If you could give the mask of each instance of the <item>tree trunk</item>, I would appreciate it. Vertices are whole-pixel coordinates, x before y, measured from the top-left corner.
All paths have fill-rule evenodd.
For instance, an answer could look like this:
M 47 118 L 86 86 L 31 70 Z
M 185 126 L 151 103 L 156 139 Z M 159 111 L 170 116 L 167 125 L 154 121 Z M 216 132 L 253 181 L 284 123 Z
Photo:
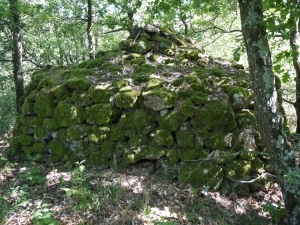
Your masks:
M 293 65 L 295 70 L 296 78 L 295 77 L 296 85 L 296 98 L 295 107 L 297 119 L 296 129 L 296 133 L 300 134 L 300 67 L 299 50 L 299 46 L 297 43 L 297 37 L 299 37 L 300 21 L 300 17 L 295 13 L 298 13 L 293 10 L 291 10 L 290 15 L 289 24 L 291 24 L 290 31 L 290 37 L 289 41 L 292 52 L 292 57 Z M 296 0 L 295 4 L 300 4 L 296 2 L 299 0 Z M 298 32 L 297 30 L 298 27 Z
M 13 41 L 13 45 L 12 60 L 13 66 L 14 82 L 15 86 L 16 104 L 16 110 L 17 114 L 19 113 L 20 109 L 20 105 L 19 101 L 20 97 L 24 94 L 24 85 L 22 67 L 22 52 L 21 31 L 21 27 L 18 0 L 9 0 L 10 9 L 11 17 Z
M 92 0 L 88 0 L 87 3 L 88 1 L 88 6 L 87 23 L 87 33 L 88 43 L 89 55 L 89 59 L 93 59 L 94 57 L 93 44 L 92 27 Z
M 263 19 L 262 0 L 239 0 L 240 13 L 241 17 L 242 30 L 247 53 L 254 94 L 255 110 L 255 114 L 259 130 L 265 147 L 270 157 L 270 164 L 273 169 L 275 174 L 281 183 L 281 187 L 284 199 L 289 224 L 294 225 L 300 225 L 300 220 L 299 203 L 297 199 L 300 195 L 299 190 L 299 176 L 295 175 L 295 171 L 299 172 L 294 155 L 288 142 L 283 126 L 282 116 L 278 102 L 277 93 L 275 86 L 275 79 L 272 67 L 271 55 L 266 34 L 266 30 Z M 297 177 L 295 180 L 289 179 Z

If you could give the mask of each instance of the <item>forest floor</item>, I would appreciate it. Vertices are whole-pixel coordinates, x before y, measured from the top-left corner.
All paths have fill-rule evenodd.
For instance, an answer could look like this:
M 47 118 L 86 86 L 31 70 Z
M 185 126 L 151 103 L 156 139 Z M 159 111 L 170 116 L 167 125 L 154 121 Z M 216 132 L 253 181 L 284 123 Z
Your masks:
M 23 225 L 31 224 L 48 225 L 63 224 L 68 225 L 79 224 L 104 225 L 108 224 L 115 225 L 138 225 L 142 224 L 171 225 L 192 225 L 197 224 L 202 225 L 263 225 L 286 224 L 285 217 L 282 207 L 282 199 L 280 188 L 275 184 L 269 190 L 253 193 L 249 196 L 241 196 L 234 194 L 227 196 L 219 192 L 209 192 L 185 185 L 181 185 L 176 181 L 169 181 L 159 173 L 151 173 L 153 165 L 149 162 L 141 162 L 129 168 L 122 172 L 118 172 L 110 169 L 90 168 L 81 163 L 74 167 L 60 163 L 37 163 L 30 159 L 24 162 L 10 163 L 3 155 L 7 149 L 8 145 L 5 139 L 0 139 L 0 225 L 18 224 Z

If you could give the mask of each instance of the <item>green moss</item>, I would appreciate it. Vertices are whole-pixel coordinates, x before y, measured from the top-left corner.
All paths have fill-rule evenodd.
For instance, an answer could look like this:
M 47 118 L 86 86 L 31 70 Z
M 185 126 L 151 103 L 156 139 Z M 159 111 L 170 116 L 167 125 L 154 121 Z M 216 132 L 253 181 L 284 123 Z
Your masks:
M 152 127 L 154 122 L 154 118 L 151 114 L 151 113 L 145 110 L 141 109 L 139 110 L 133 110 L 127 111 L 121 115 L 119 122 L 120 126 L 124 128 L 125 129 L 133 129 L 139 132 L 146 133 L 150 126 L 150 130 Z
M 109 84 L 93 86 L 88 90 L 89 95 L 93 102 L 97 104 L 98 103 L 109 103 L 110 101 L 111 96 L 115 95 L 114 94 L 113 87 L 108 83 Z
M 163 86 L 166 82 L 165 80 L 156 78 L 150 78 L 146 85 L 146 90 L 149 90 L 154 89 L 159 87 L 163 87 Z
M 42 140 L 47 139 L 48 136 L 49 138 L 49 132 L 46 128 L 42 126 L 39 126 L 35 128 L 34 134 L 34 138 L 37 140 Z
M 125 140 L 126 136 L 125 135 L 125 129 L 122 127 L 118 125 L 114 125 L 111 127 L 110 140 L 115 141 L 121 141 Z
M 206 104 L 207 100 L 207 97 L 203 96 L 203 93 L 195 92 L 193 92 L 190 98 L 191 101 L 194 105 L 199 106 Z
M 243 127 L 247 128 L 248 127 L 252 127 L 254 128 L 256 124 L 256 120 L 254 114 L 254 113 L 249 110 L 243 109 L 245 110 L 240 111 L 235 114 L 236 120 L 239 127 Z
M 234 116 L 234 112 L 230 105 L 227 102 L 223 101 L 212 101 L 207 103 L 204 107 L 200 109 L 194 118 L 192 119 L 191 124 L 195 127 L 203 127 L 207 129 L 208 130 L 218 130 L 226 132 L 235 129 L 237 126 L 236 121 Z
M 114 152 L 115 152 L 115 148 L 116 144 L 115 142 L 112 142 L 108 140 L 105 140 L 101 145 L 101 149 L 100 151 L 102 155 L 103 158 L 107 159 L 111 159 Z
M 68 79 L 65 83 L 64 85 L 68 88 L 72 89 L 73 90 L 88 90 L 91 85 L 89 81 L 84 78 L 76 77 L 74 78 Z
M 109 139 L 110 128 L 105 126 L 101 127 L 94 127 L 94 129 L 90 131 L 89 132 L 88 137 L 89 143 L 100 144 L 104 141 L 108 139 Z
M 47 130 L 54 131 L 58 129 L 59 127 L 58 122 L 51 118 L 45 118 L 43 121 L 43 122 L 42 126 L 46 128 Z
M 92 104 L 90 103 L 92 103 L 90 98 L 89 97 L 88 93 L 85 91 L 79 90 L 75 90 L 75 92 L 74 90 L 71 98 L 73 102 L 74 102 L 76 106 L 88 106 Z
M 50 141 L 48 145 L 49 149 L 51 154 L 55 155 L 62 159 L 63 159 L 67 152 L 67 149 L 64 143 L 58 140 L 54 139 L 55 140 Z
M 230 138 L 226 138 L 229 137 L 233 134 L 227 134 L 223 132 L 217 131 L 214 132 L 211 132 L 209 136 L 205 141 L 205 145 L 210 149 L 214 150 L 215 149 L 226 149 L 231 147 L 232 145 Z
M 97 152 L 92 152 L 88 158 L 87 161 L 88 164 L 93 165 L 101 166 L 102 168 L 106 168 L 110 165 L 109 164 L 106 158 L 105 159 L 100 151 L 95 151 Z
M 142 135 L 137 135 L 130 137 L 129 141 L 128 142 L 128 143 L 131 148 L 135 148 L 140 147 L 148 143 L 149 141 L 149 140 L 146 136 Z
M 151 43 L 145 38 L 141 38 L 138 42 L 133 44 L 130 48 L 130 50 L 131 50 L 137 53 L 141 53 L 143 54 L 148 52 L 151 48 Z
M 164 146 L 169 147 L 174 143 L 174 139 L 172 133 L 169 131 L 161 129 L 158 128 L 155 132 L 150 135 L 154 142 L 161 146 Z
M 192 160 L 194 160 L 204 158 L 208 156 L 209 154 L 209 150 L 205 149 L 186 148 L 179 148 L 178 151 L 178 156 L 181 161 Z
M 228 95 L 233 108 L 236 109 L 242 109 L 248 106 L 250 103 L 252 99 L 252 93 L 247 89 L 242 87 L 226 85 L 227 86 L 223 86 L 223 89 Z
M 220 69 L 216 68 L 212 68 L 211 70 L 211 74 L 217 77 L 221 77 L 224 76 L 224 71 Z
M 96 59 L 89 60 L 80 64 L 79 66 L 82 68 L 84 67 L 88 69 L 90 68 L 94 68 L 98 67 L 99 68 L 106 62 L 107 58 L 108 57 L 103 56 L 105 57 L 96 58 Z
M 77 140 L 81 139 L 86 136 L 89 132 L 88 128 L 86 126 L 82 125 L 72 125 L 66 129 L 66 139 L 69 140 Z
M 84 111 L 83 108 L 72 105 L 62 101 L 60 101 L 57 106 L 54 110 L 54 120 L 58 122 L 59 126 L 63 127 L 67 127 L 73 124 L 79 124 L 84 120 L 83 113 L 84 115 Z
M 185 120 L 185 117 L 178 112 L 174 111 L 171 111 L 165 115 L 157 118 L 157 120 L 159 124 L 162 129 L 165 129 L 172 132 L 172 131 L 176 131 L 182 124 Z
M 30 100 L 31 99 L 26 98 L 23 103 L 21 107 L 21 115 L 30 115 L 34 114 L 34 101 Z
M 226 151 L 222 150 L 215 150 L 214 153 L 213 158 L 213 162 L 216 164 L 224 164 L 229 163 L 235 160 L 236 156 L 233 152 Z
M 32 146 L 22 146 L 21 148 L 22 152 L 24 152 L 27 156 L 31 156 L 33 154 L 33 150 Z
M 47 94 L 49 95 L 41 96 L 36 100 L 36 101 L 34 105 L 34 112 L 41 118 L 49 117 L 53 117 L 53 114 L 55 106 L 53 102 L 53 97 L 51 94 Z
M 95 71 L 93 69 L 79 68 L 72 68 L 68 70 L 67 75 L 68 73 L 67 79 L 74 78 L 80 78 L 78 79 L 82 78 L 92 75 Z
M 251 164 L 252 172 L 263 172 L 264 170 L 264 164 L 262 160 L 260 158 L 256 157 L 252 159 L 251 160 Z
M 46 150 L 46 146 L 45 142 L 35 142 L 33 145 L 33 151 L 36 153 L 44 153 Z
M 86 109 L 85 116 L 86 122 L 90 124 L 95 124 L 99 125 L 106 124 L 110 121 L 110 117 L 112 116 L 112 108 L 111 104 L 105 103 L 101 104 L 96 104 L 91 107 Z
M 32 144 L 33 142 L 33 137 L 29 135 L 24 134 L 20 134 L 18 137 L 18 141 L 21 145 L 28 146 Z
M 118 107 L 121 108 L 128 108 L 133 107 L 137 100 L 139 95 L 140 95 L 140 91 L 133 90 L 130 86 L 128 86 L 120 89 L 118 93 L 116 93 L 113 97 L 113 104 Z
M 51 88 L 51 92 L 53 95 L 54 96 L 59 99 L 65 99 L 71 96 L 72 94 L 73 93 L 69 90 L 63 85 L 57 85 Z
M 194 134 L 190 131 L 177 131 L 176 134 L 176 142 L 179 147 L 187 148 L 192 147 L 196 146 L 195 145 L 195 139 Z
M 223 171 L 222 167 L 208 163 L 209 162 L 197 163 L 185 162 L 180 165 L 179 170 L 179 177 L 178 177 L 180 182 L 186 184 L 190 184 L 194 187 L 207 189 L 211 191 L 215 191 L 218 190 L 222 182 L 224 174 Z
M 240 180 L 244 178 L 250 173 L 252 169 L 251 162 L 244 160 L 236 160 L 226 165 L 226 170 L 227 176 L 228 176 L 232 179 L 236 180 Z
M 59 82 L 52 77 L 48 76 L 45 77 L 40 81 L 38 85 L 37 90 L 40 90 L 45 87 L 52 87 L 57 85 L 58 83 Z
M 166 152 L 166 156 L 168 159 L 170 164 L 177 164 L 179 162 L 179 158 L 177 149 L 167 149 Z
M 158 159 L 164 155 L 165 155 L 165 151 L 163 147 L 155 143 L 151 143 L 147 145 L 136 154 L 136 158 L 141 159 L 150 159 L 150 160 L 154 159 Z
M 194 105 L 191 100 L 192 99 L 189 99 L 187 100 L 182 103 L 181 104 L 178 109 L 179 112 L 183 115 L 187 117 L 193 117 L 196 111 L 196 109 Z
M 148 75 L 153 73 L 157 70 L 154 66 L 147 64 L 142 64 L 140 67 L 136 68 L 134 72 L 137 74 L 144 75 Z
M 200 84 L 201 82 L 200 78 L 195 74 L 197 73 L 193 73 L 185 75 L 184 74 L 184 78 L 187 83 L 192 84 Z
M 135 65 L 141 65 L 145 63 L 146 61 L 144 57 L 139 57 L 141 58 L 136 58 L 131 60 L 131 64 L 133 65 L 137 64 Z

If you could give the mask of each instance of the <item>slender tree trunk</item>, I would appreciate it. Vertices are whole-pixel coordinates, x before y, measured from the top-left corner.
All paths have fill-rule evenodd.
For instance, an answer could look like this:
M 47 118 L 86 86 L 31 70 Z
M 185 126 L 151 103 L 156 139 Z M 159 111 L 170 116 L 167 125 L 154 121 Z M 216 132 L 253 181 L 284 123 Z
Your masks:
M 16 112 L 19 113 L 20 109 L 19 101 L 20 97 L 24 94 L 24 85 L 22 67 L 22 50 L 21 33 L 20 12 L 19 14 L 18 0 L 9 0 L 10 9 L 11 15 L 12 30 L 13 40 L 13 45 L 12 60 L 13 66 L 14 82 L 15 86 L 16 104 Z
M 87 23 L 87 32 L 88 44 L 89 54 L 89 58 L 92 59 L 94 58 L 93 41 L 92 28 L 92 0 L 87 0 L 88 4 L 88 8 Z
M 270 157 L 270 164 L 273 168 L 275 174 L 281 183 L 281 186 L 288 218 L 289 224 L 294 225 L 300 225 L 300 220 L 299 203 L 297 197 L 299 197 L 299 186 L 294 184 L 299 182 L 299 179 L 294 181 L 289 180 L 291 174 L 298 169 L 295 158 L 287 139 L 282 122 L 282 116 L 278 102 L 277 93 L 275 86 L 275 79 L 272 67 L 271 55 L 266 34 L 266 30 L 263 19 L 263 15 L 262 0 L 239 0 L 242 29 L 245 44 L 247 52 L 249 67 L 254 91 L 255 111 L 258 127 L 262 137 L 263 142 Z
M 300 33 L 299 34 L 300 24 L 300 18 L 298 14 L 297 13 L 296 15 L 297 11 L 291 10 L 290 14 L 290 18 L 289 21 L 291 25 L 290 30 L 290 38 L 289 40 L 290 46 L 292 50 L 292 57 L 293 65 L 295 70 L 296 78 L 295 77 L 296 85 L 296 98 L 295 107 L 297 118 L 297 120 L 296 133 L 300 134 L 300 67 L 299 50 L 299 46 L 297 43 L 297 37 L 299 37 Z M 296 0 L 295 3 L 299 8 L 300 1 Z

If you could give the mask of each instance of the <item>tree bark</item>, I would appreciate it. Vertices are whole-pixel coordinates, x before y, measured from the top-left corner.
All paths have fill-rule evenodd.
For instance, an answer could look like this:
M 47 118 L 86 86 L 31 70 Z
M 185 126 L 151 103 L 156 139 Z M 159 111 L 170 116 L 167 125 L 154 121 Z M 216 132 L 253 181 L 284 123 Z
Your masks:
M 88 5 L 87 22 L 87 33 L 88 43 L 89 55 L 89 59 L 93 59 L 94 57 L 94 52 L 93 47 L 94 49 L 93 43 L 92 26 L 92 0 L 87 0 Z
M 300 18 L 298 14 L 298 12 L 293 9 L 290 12 L 289 24 L 291 24 L 290 31 L 290 36 L 289 41 L 292 52 L 292 60 L 296 76 L 295 80 L 296 82 L 296 98 L 295 107 L 297 119 L 296 129 L 296 133 L 300 134 L 300 67 L 299 50 L 299 46 L 297 43 L 297 37 L 299 37 L 300 33 L 299 34 L 300 24 Z M 299 8 L 300 1 L 299 0 L 295 0 L 296 7 L 294 8 Z
M 16 110 L 17 114 L 19 113 L 20 109 L 20 105 L 19 101 L 20 97 L 24 94 L 24 84 L 22 66 L 22 52 L 21 31 L 20 15 L 19 11 L 18 0 L 9 0 L 10 10 L 11 16 L 12 30 L 11 30 L 13 38 L 13 45 L 12 60 L 13 66 L 14 82 L 15 86 L 16 106 Z
M 300 225 L 300 220 L 299 203 L 297 199 L 299 196 L 299 185 L 293 185 L 296 181 L 289 183 L 287 178 L 291 172 L 299 171 L 296 163 L 295 158 L 287 139 L 283 124 L 281 111 L 279 106 L 277 93 L 275 85 L 275 77 L 272 68 L 272 62 L 263 17 L 262 0 L 239 0 L 239 4 L 241 20 L 242 30 L 247 53 L 248 60 L 252 82 L 254 92 L 255 112 L 258 127 L 265 147 L 270 157 L 269 162 L 280 182 L 283 195 L 289 224 L 294 225 Z

